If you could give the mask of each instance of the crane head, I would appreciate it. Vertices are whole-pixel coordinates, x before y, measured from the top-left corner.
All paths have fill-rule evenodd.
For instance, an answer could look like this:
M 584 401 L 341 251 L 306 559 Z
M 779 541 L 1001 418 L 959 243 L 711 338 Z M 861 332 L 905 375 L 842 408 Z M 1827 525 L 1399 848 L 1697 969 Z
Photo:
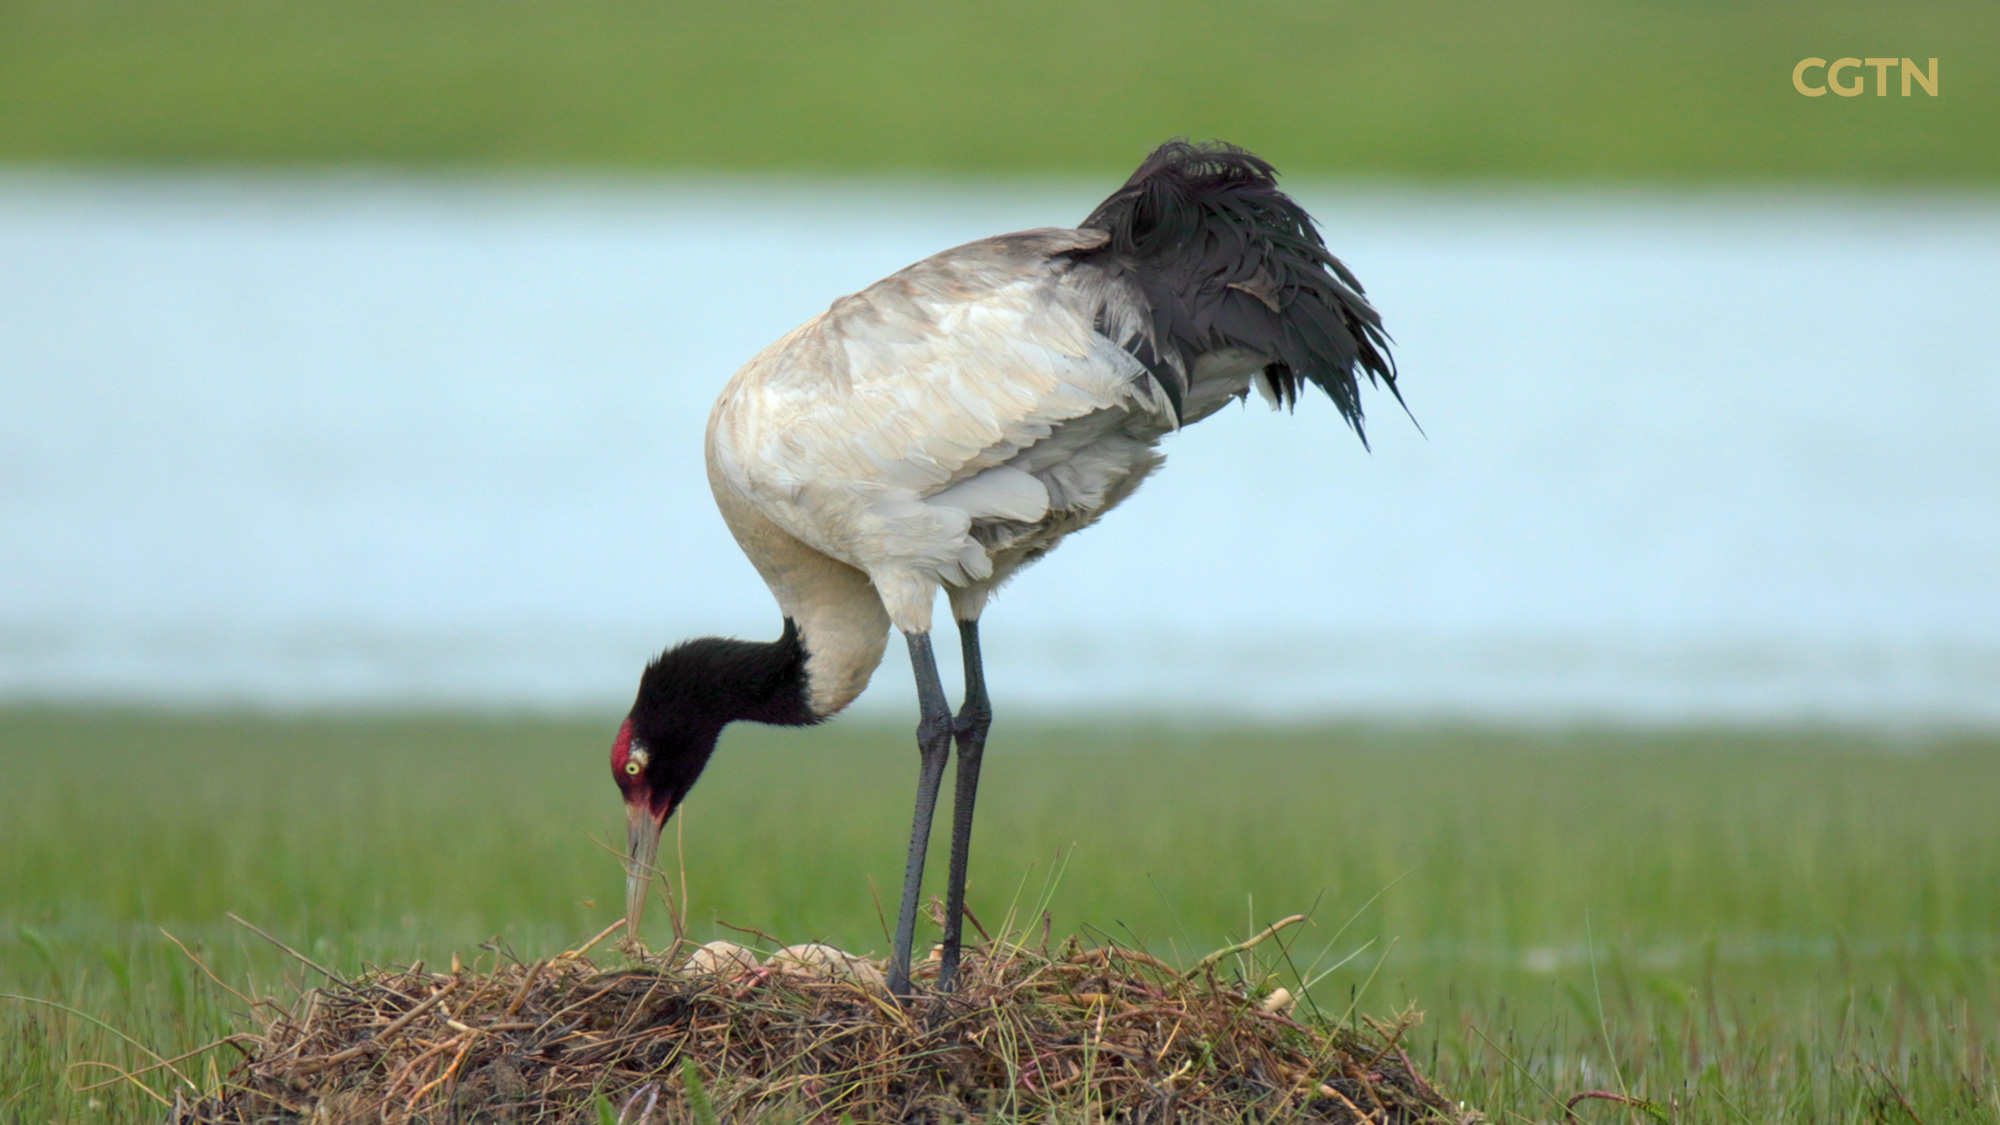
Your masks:
M 681 796 L 663 770 L 668 755 L 635 732 L 634 719 L 629 716 L 621 725 L 611 751 L 611 772 L 626 805 L 628 827 L 627 878 L 627 936 L 636 941 L 650 883 L 655 873 L 659 839 Z
M 727 723 L 744 719 L 786 725 L 806 725 L 820 720 L 804 702 L 804 652 L 790 620 L 780 642 L 767 643 L 708 637 L 687 641 L 660 654 L 643 672 L 634 704 L 612 745 L 611 770 L 627 808 L 627 936 L 636 940 L 664 826 L 699 779 Z

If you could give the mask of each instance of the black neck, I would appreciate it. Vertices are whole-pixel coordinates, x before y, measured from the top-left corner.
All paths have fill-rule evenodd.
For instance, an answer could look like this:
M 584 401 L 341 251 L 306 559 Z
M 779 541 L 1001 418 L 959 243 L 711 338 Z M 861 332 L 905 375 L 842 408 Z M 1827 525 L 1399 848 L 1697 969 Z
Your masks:
M 808 703 L 806 652 L 794 622 L 787 617 L 782 637 L 772 643 L 710 637 L 689 640 L 662 654 L 645 670 L 632 713 L 635 732 L 655 743 L 713 740 L 729 722 L 744 720 L 797 727 L 819 721 Z

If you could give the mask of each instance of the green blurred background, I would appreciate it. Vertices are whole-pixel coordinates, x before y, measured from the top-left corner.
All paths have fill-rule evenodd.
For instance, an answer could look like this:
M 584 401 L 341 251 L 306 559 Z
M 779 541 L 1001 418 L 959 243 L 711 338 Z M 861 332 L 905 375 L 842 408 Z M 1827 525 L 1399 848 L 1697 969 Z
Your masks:
M 1094 2 L 693 5 L 623 0 L 8 0 L 0 5 L 0 163 L 529 167 L 874 173 L 1124 174 L 1138 153 L 1170 135 L 1219 136 L 1254 149 L 1291 174 L 1617 181 L 1838 181 L 1860 183 L 1990 183 L 2000 172 L 2000 111 L 1991 64 L 2000 43 L 2000 6 L 1993 3 L 1671 3 L 1660 0 L 1444 0 L 1414 5 L 1301 2 L 1114 4 Z M 1874 70 L 1866 96 L 1803 98 L 1790 83 L 1798 59 L 1849 55 L 1939 58 L 1940 95 L 1874 96 Z

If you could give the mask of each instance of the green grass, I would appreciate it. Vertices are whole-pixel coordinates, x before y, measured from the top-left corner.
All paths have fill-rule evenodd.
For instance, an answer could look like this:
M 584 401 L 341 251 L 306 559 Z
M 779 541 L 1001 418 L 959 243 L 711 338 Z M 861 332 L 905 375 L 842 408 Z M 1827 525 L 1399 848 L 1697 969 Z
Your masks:
M 1993 183 L 2000 173 L 2000 6 L 1984 0 L 1668 3 L 1661 0 L 1451 0 L 1399 5 L 1300 0 L 1123 4 L 1086 0 L 711 4 L 592 0 L 0 0 L 0 162 L 634 168 L 744 171 L 1124 174 L 1144 149 L 1171 135 L 1220 136 L 1254 148 L 1291 173 L 1582 180 L 1832 180 L 1861 183 Z M 1848 55 L 1940 58 L 1939 97 L 1801 97 L 1790 84 L 1795 61 Z
M 2000 736 L 1899 740 L 1820 732 L 1487 732 L 1457 729 L 1125 729 L 1008 724 L 1002 716 L 984 784 L 971 902 L 989 920 L 1068 856 L 1051 908 L 1056 932 L 1105 933 L 1186 959 L 1294 910 L 1315 913 L 1290 947 L 1298 963 L 1354 957 L 1316 989 L 1318 1004 L 1384 1014 L 1412 1003 L 1429 1013 L 1416 1044 L 1445 1087 L 1503 1121 L 1561 1119 L 1550 1096 L 1621 1087 L 1677 1108 L 1676 1122 L 1911 1121 L 1904 1099 L 1926 1125 L 2000 1119 Z M 237 911 L 329 965 L 450 958 L 496 936 L 524 957 L 550 954 L 605 926 L 621 912 L 620 868 L 592 839 L 618 841 L 623 823 L 605 765 L 610 723 L 448 718 L 252 718 L 14 709 L 0 716 L 0 990 L 72 1006 L 172 1056 L 238 1027 L 240 1003 L 204 978 L 160 932 L 186 940 L 226 982 L 278 990 L 299 968 L 223 918 Z M 726 935 L 714 918 L 866 951 L 886 948 L 871 894 L 894 900 L 916 759 L 908 731 L 842 723 L 808 732 L 733 729 L 682 822 L 695 937 Z M 0 1121 L 140 1120 L 152 1102 L 128 1084 L 73 1092 L 111 1074 L 79 1063 L 146 1061 L 104 1028 L 45 1004 L 0 1000 Z M 199 1085 L 228 1070 L 227 1050 L 177 1064 Z M 1628 1111 L 1599 1101 L 1580 1110 L 1589 1121 L 1628 1121 Z

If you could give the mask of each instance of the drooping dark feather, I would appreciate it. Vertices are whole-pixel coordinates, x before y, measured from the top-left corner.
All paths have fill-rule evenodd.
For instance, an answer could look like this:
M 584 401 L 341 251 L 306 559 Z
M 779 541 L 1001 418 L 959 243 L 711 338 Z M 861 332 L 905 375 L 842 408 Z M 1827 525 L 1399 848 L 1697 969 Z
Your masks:
M 1275 171 L 1267 162 L 1235 146 L 1172 141 L 1153 152 L 1121 189 L 1099 205 L 1081 226 L 1111 234 L 1105 246 L 1075 255 L 1131 277 L 1148 304 L 1152 331 L 1120 342 L 1160 383 L 1179 415 L 1186 389 L 1184 380 L 1201 354 L 1239 347 L 1271 358 L 1264 375 L 1283 404 L 1293 405 L 1305 381 L 1322 388 L 1366 445 L 1358 383 L 1360 373 L 1402 401 L 1382 324 L 1353 274 L 1328 251 L 1309 214 L 1277 187 Z

